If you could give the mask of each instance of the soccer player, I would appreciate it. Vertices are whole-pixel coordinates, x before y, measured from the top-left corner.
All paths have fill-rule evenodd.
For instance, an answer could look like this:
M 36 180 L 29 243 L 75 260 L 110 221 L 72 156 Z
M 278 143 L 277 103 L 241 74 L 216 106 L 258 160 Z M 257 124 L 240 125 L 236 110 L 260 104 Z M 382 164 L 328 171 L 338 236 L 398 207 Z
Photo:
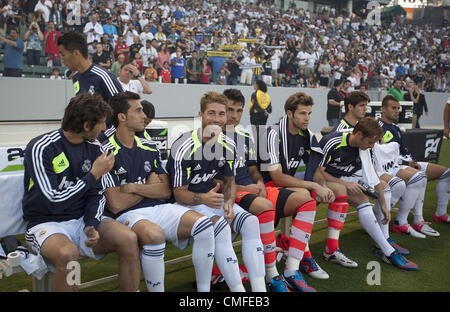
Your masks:
M 208 92 L 200 99 L 200 108 L 201 128 L 182 134 L 172 145 L 171 151 L 167 166 L 172 184 L 174 196 L 177 202 L 211 218 L 214 224 L 215 240 L 215 259 L 220 270 L 231 291 L 244 291 L 239 271 L 238 261 L 232 246 L 232 233 L 236 236 L 240 233 L 242 237 L 242 257 L 249 274 L 252 291 L 266 291 L 264 277 L 265 276 L 263 246 L 261 242 L 258 219 L 234 203 L 236 192 L 235 177 L 236 173 L 235 166 L 235 144 L 233 140 L 221 132 L 226 122 L 226 113 L 227 99 L 224 95 L 214 92 Z M 214 179 L 217 176 L 223 176 L 223 184 Z M 221 187 L 223 192 L 218 193 Z
M 402 179 L 409 184 L 414 182 L 416 177 L 420 174 L 417 170 L 425 174 L 428 181 L 439 179 L 436 186 L 437 200 L 437 208 L 433 220 L 438 223 L 441 222 L 450 223 L 450 218 L 447 213 L 447 207 L 450 196 L 450 169 L 437 164 L 422 162 L 416 162 L 413 157 L 409 152 L 403 140 L 403 136 L 399 127 L 393 123 L 398 120 L 400 106 L 399 102 L 393 97 L 387 94 L 382 101 L 382 116 L 380 121 L 379 121 L 384 133 L 383 139 L 385 143 L 392 142 L 396 142 L 399 144 L 401 165 L 418 169 L 414 171 L 406 167 L 406 172 L 411 173 L 402 177 Z M 438 233 L 423 221 L 422 205 L 416 205 L 413 209 L 414 220 L 412 224 L 413 229 L 427 235 L 438 236 Z M 403 232 L 408 232 L 408 226 L 398 229 Z M 422 199 L 418 199 L 423 202 L 422 191 L 420 195 Z M 404 223 L 397 224 L 402 227 Z
M 228 98 L 227 113 L 226 134 L 234 139 L 237 146 L 236 177 L 236 203 L 240 205 L 245 210 L 257 216 L 259 223 L 261 238 L 264 248 L 265 271 L 266 273 L 265 277 L 270 291 L 279 292 L 288 292 L 286 285 L 277 270 L 276 265 L 276 251 L 275 253 L 276 241 L 274 227 L 275 212 L 274 205 L 268 198 L 273 198 L 275 202 L 280 192 L 278 189 L 265 187 L 263 179 L 258 169 L 256 159 L 255 149 L 252 137 L 247 133 L 237 128 L 241 119 L 245 103 L 245 99 L 240 90 L 236 89 L 226 89 L 223 94 Z
M 344 117 L 332 131 L 350 131 L 357 123 L 360 120 L 365 116 L 368 103 L 371 101 L 368 95 L 361 91 L 352 91 L 344 100 L 345 109 L 346 113 Z M 380 163 L 381 159 L 374 158 L 379 162 L 377 162 L 379 170 L 376 173 L 380 175 L 380 179 L 388 183 L 390 188 L 390 193 L 391 199 L 389 207 L 386 207 L 390 210 L 395 205 L 405 192 L 406 185 L 401 179 L 395 176 L 395 174 L 391 175 L 387 171 L 381 168 L 388 166 L 386 164 Z M 385 237 L 392 246 L 403 254 L 409 254 L 409 251 L 401 247 L 390 237 L 389 230 L 389 224 L 384 224 L 381 222 L 384 217 L 382 211 L 378 209 L 380 207 L 376 205 L 375 215 Z M 376 143 L 375 148 L 380 151 L 386 149 L 387 146 L 380 147 L 378 143 Z M 393 155 L 390 156 L 387 161 L 392 161 Z M 384 195 L 389 197 L 388 193 Z M 414 230 L 410 233 L 416 233 Z M 420 237 L 421 234 L 417 233 Z M 420 181 L 421 184 L 424 181 Z M 387 193 L 388 189 L 385 189 Z
M 123 91 L 121 84 L 113 74 L 107 71 L 102 67 L 91 62 L 88 57 L 88 47 L 86 39 L 81 33 L 75 32 L 68 32 L 60 37 L 57 42 L 62 61 L 73 74 L 72 78 L 75 95 L 82 93 L 100 94 L 107 103 L 113 95 Z M 106 125 L 108 128 L 99 135 L 98 139 L 101 143 L 114 133 L 115 129 L 107 118 Z
M 344 118 L 340 120 L 339 124 L 334 127 L 332 131 L 341 131 L 345 129 L 349 129 L 354 127 L 358 121 L 365 117 L 367 106 L 370 101 L 370 99 L 367 94 L 361 91 L 353 91 L 348 94 L 344 100 L 345 113 Z
M 186 248 L 189 242 L 189 237 L 193 238 L 192 258 L 196 274 L 198 291 L 210 291 L 210 279 L 214 258 L 214 235 L 213 226 L 209 218 L 177 204 L 166 204 L 164 200 L 169 199 L 171 195 L 168 176 L 161 163 L 160 154 L 156 142 L 138 138 L 135 134 L 143 130 L 145 126 L 145 114 L 138 94 L 129 91 L 113 95 L 110 101 L 113 112 L 111 120 L 116 129 L 116 133 L 108 139 L 108 143 L 104 145 L 104 149 L 112 149 L 115 156 L 114 166 L 107 176 L 105 195 L 107 208 L 116 220 L 126 225 L 137 234 L 141 252 L 140 257 L 147 288 L 151 292 L 164 291 L 164 277 L 165 269 L 164 260 L 165 240 L 169 241 L 180 249 Z
M 139 255 L 136 235 L 125 226 L 109 218 L 102 218 L 105 201 L 101 179 L 102 175 L 110 171 L 114 163 L 114 154 L 104 152 L 96 139 L 99 133 L 105 129 L 105 120 L 110 113 L 110 108 L 99 95 L 81 94 L 71 99 L 65 110 L 61 128 L 33 139 L 27 145 L 24 163 L 25 169 L 24 181 L 25 191 L 23 199 L 23 207 L 24 219 L 28 221 L 26 240 L 33 252 L 42 256 L 55 267 L 56 272 L 52 280 L 52 290 L 57 291 L 74 291 L 78 288 L 67 284 L 67 264 L 71 261 L 77 261 L 80 255 L 98 259 L 108 252 L 118 252 L 120 264 L 119 275 L 119 284 L 122 291 L 138 291 L 140 278 Z
M 320 142 L 323 154 L 320 156 L 321 160 L 318 167 L 327 181 L 344 184 L 348 192 L 348 200 L 350 204 L 356 207 L 361 225 L 375 242 L 383 254 L 384 261 L 388 262 L 399 268 L 407 270 L 417 270 L 418 266 L 408 260 L 387 241 L 377 221 L 368 198 L 363 191 L 366 190 L 358 183 L 359 179 L 363 181 L 378 192 L 378 197 L 375 203 L 375 210 L 380 210 L 383 215 L 382 224 L 388 224 L 390 220 L 389 203 L 389 195 L 387 183 L 379 180 L 372 163 L 372 159 L 369 148 L 373 148 L 374 144 L 382 137 L 382 130 L 377 121 L 370 117 L 365 117 L 356 124 L 352 132 L 333 132 L 323 137 Z M 315 152 L 314 157 L 319 156 Z
M 335 262 L 348 267 L 357 267 L 356 263 L 346 257 L 340 249 L 338 243 L 339 232 L 344 223 L 348 207 L 345 189 L 336 183 L 327 183 L 323 177 L 319 183 L 305 180 L 295 177 L 296 172 L 302 161 L 308 166 L 310 152 L 314 149 L 320 153 L 320 148 L 314 135 L 308 128 L 311 112 L 312 114 L 313 98 L 302 92 L 297 92 L 290 96 L 285 103 L 285 116 L 281 118 L 279 124 L 271 127 L 268 132 L 267 148 L 268 156 L 266 162 L 261 164 L 261 169 L 265 185 L 281 189 L 276 205 L 276 219 L 288 216 L 294 216 L 298 221 L 292 224 L 288 254 L 287 269 L 284 273 L 285 277 L 296 268 L 300 266 L 313 277 L 323 279 L 329 278 L 328 274 L 320 268 L 314 260 L 308 247 L 309 236 L 313 226 L 316 203 L 313 199 L 323 203 L 329 203 L 328 221 L 337 231 L 329 231 L 329 237 L 324 255 L 326 260 Z M 309 228 L 305 228 L 307 223 Z

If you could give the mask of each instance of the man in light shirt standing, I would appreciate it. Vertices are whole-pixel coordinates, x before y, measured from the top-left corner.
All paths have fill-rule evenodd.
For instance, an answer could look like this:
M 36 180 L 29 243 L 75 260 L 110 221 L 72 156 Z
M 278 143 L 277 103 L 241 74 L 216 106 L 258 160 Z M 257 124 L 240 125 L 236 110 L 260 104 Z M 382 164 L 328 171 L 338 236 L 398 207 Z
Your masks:
M 86 36 L 87 41 L 88 45 L 92 45 L 92 43 L 96 40 L 97 42 L 101 42 L 103 34 L 104 33 L 103 28 L 101 24 L 97 22 L 98 18 L 98 14 L 93 14 L 91 17 L 91 22 L 88 22 L 85 26 L 83 32 Z
M 118 79 L 124 90 L 125 91 L 130 91 L 136 93 L 152 94 L 152 90 L 149 84 L 148 84 L 135 66 L 131 64 L 123 64 L 120 70 Z M 137 77 L 137 80 L 132 80 L 133 77 Z

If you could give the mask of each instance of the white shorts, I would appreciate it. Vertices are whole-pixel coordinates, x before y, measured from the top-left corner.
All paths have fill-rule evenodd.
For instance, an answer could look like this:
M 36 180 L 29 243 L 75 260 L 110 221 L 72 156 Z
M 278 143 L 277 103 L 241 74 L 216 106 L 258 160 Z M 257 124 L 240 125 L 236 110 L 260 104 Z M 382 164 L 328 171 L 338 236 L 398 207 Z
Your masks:
M 63 234 L 78 247 L 79 253 L 80 256 L 87 257 L 98 260 L 102 259 L 106 255 L 95 255 L 92 248 L 87 247 L 85 243 L 87 237 L 84 231 L 85 224 L 82 216 L 81 218 L 60 222 L 48 222 L 39 224 L 27 230 L 25 237 L 27 242 L 33 253 L 38 254 L 40 253 L 41 249 L 47 238 L 55 234 Z
M 251 72 L 242 71 L 241 73 L 241 77 L 240 82 L 242 84 L 252 85 L 251 84 L 253 73 Z
M 183 250 L 188 246 L 190 238 L 179 240 L 178 237 L 178 227 L 183 216 L 189 209 L 183 206 L 176 204 L 163 204 L 154 206 L 142 208 L 129 211 L 119 216 L 116 220 L 121 223 L 127 226 L 131 229 L 136 223 L 142 220 L 147 220 L 161 227 L 164 232 L 166 241 L 170 242 L 178 248 Z
M 208 205 L 200 204 L 202 205 L 190 206 L 186 206 L 186 207 L 206 216 L 210 218 L 217 216 L 221 217 L 224 216 L 224 209 L 222 208 L 218 209 L 207 206 Z M 236 204 L 233 204 L 233 209 L 235 217 L 238 213 L 245 212 L 243 208 Z
M 356 182 L 357 184 L 358 180 L 363 180 L 362 174 L 362 170 L 360 170 L 356 172 L 351 176 L 343 176 L 339 178 L 342 180 L 348 182 Z

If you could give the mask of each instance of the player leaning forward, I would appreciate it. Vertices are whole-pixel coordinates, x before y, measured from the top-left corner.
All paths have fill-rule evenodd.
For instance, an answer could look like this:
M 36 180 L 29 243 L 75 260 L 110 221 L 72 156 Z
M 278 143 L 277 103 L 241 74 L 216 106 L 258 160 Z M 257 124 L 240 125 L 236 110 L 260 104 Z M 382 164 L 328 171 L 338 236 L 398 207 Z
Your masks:
M 199 116 L 201 120 L 201 128 L 182 134 L 172 145 L 171 151 L 167 166 L 172 183 L 174 196 L 177 202 L 211 218 L 214 224 L 215 244 L 215 260 L 225 280 L 231 291 L 244 291 L 239 271 L 238 261 L 231 242 L 232 237 L 242 234 L 242 257 L 249 274 L 252 291 L 266 291 L 264 276 L 265 276 L 263 246 L 260 237 L 258 218 L 243 209 L 234 203 L 236 191 L 235 178 L 236 172 L 235 165 L 236 149 L 234 141 L 221 131 L 226 122 L 226 115 L 227 99 L 224 95 L 214 92 L 208 92 L 201 98 Z M 214 178 L 223 176 L 223 182 Z
M 213 226 L 209 218 L 178 204 L 165 203 L 166 199 L 170 198 L 171 194 L 168 175 L 162 166 L 156 142 L 138 138 L 135 134 L 144 130 L 146 117 L 138 94 L 131 92 L 123 92 L 115 95 L 110 99 L 110 104 L 113 109 L 112 123 L 117 130 L 104 144 L 104 149 L 112 149 L 115 156 L 115 163 L 110 173 L 106 175 L 105 181 L 106 187 L 105 194 L 107 201 L 107 212 L 120 222 L 128 226 L 137 235 L 141 252 L 140 256 L 142 268 L 148 290 L 152 292 L 164 291 L 164 280 L 165 272 L 164 255 L 166 240 L 181 249 L 186 248 L 189 242 L 189 237 L 193 238 L 192 258 L 196 274 L 198 292 L 210 291 L 210 278 L 214 257 L 214 239 Z
M 405 258 L 389 244 L 385 237 L 375 216 L 370 203 L 367 197 L 363 192 L 363 187 L 357 183 L 360 179 L 375 189 L 378 193 L 378 198 L 375 203 L 375 210 L 380 210 L 384 217 L 381 224 L 388 224 L 390 220 L 390 214 L 389 210 L 390 202 L 390 190 L 388 186 L 384 181 L 380 181 L 373 166 L 372 160 L 371 149 L 374 145 L 383 135 L 382 129 L 376 120 L 370 117 L 367 117 L 360 120 L 355 126 L 352 132 L 333 132 L 323 137 L 320 142 L 323 154 L 314 153 L 312 157 L 317 157 L 321 158 L 318 168 L 322 173 L 326 180 L 345 184 L 348 191 L 348 200 L 350 204 L 356 207 L 361 225 L 374 241 L 381 250 L 384 256 L 383 258 L 399 268 L 407 270 L 417 270 L 418 266 Z
M 24 219 L 29 222 L 26 234 L 26 241 L 34 252 L 43 256 L 47 262 L 54 266 L 56 272 L 52 279 L 52 291 L 76 291 L 78 286 L 68 284 L 67 279 L 68 270 L 66 265 L 71 261 L 76 261 L 80 255 L 98 259 L 108 252 L 117 252 L 119 256 L 119 285 L 121 291 L 138 291 L 140 277 L 139 258 L 136 235 L 125 226 L 109 218 L 102 217 L 105 201 L 101 177 L 111 169 L 114 163 L 114 155 L 103 153 L 101 146 L 96 139 L 100 132 L 106 129 L 105 121 L 110 113 L 110 108 L 99 95 L 83 94 L 73 97 L 65 110 L 61 128 L 33 139 L 26 147 L 24 183 L 25 189 L 23 204 Z

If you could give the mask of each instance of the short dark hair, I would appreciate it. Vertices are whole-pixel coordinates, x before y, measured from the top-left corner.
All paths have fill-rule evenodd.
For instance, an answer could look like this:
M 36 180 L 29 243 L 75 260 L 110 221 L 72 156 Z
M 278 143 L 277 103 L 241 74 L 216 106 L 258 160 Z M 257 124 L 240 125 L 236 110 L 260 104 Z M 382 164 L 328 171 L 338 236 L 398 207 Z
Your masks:
M 130 100 L 139 100 L 140 98 L 139 94 L 133 92 L 127 91 L 119 93 L 116 94 L 110 99 L 109 103 L 113 111 L 111 119 L 112 124 L 117 128 L 119 124 L 118 115 L 120 113 L 122 113 L 127 114 L 128 110 L 131 106 L 128 102 Z
M 391 94 L 387 94 L 382 100 L 382 107 L 387 107 L 389 101 L 392 101 L 399 102 L 397 98 Z
M 144 113 L 146 114 L 147 118 L 154 119 L 155 117 L 155 110 L 154 105 L 150 102 L 146 100 L 143 100 L 140 102 L 143 108 Z
M 365 117 L 359 121 L 355 126 L 353 130 L 353 134 L 356 134 L 357 132 L 361 132 L 364 138 L 372 137 L 376 137 L 378 139 L 380 139 L 383 135 L 383 130 L 379 124 L 377 120 L 376 120 L 372 117 Z
M 67 50 L 71 52 L 71 53 L 76 50 L 78 50 L 84 58 L 88 59 L 88 47 L 86 37 L 82 34 L 78 32 L 72 31 L 70 31 L 59 37 L 57 42 L 58 46 L 61 45 Z
M 297 92 L 288 97 L 288 98 L 285 103 L 285 113 L 289 112 L 290 110 L 293 114 L 297 109 L 298 105 L 311 106 L 315 105 L 312 97 L 303 92 Z
M 267 92 L 267 86 L 265 82 L 259 79 L 256 79 L 255 82 L 257 85 L 258 89 L 265 93 Z
M 334 87 L 335 87 L 339 86 L 342 82 L 342 80 L 340 79 L 336 79 L 334 82 Z
M 350 104 L 355 107 L 358 103 L 365 101 L 368 103 L 370 102 L 370 99 L 368 95 L 361 91 L 352 91 L 346 96 L 344 100 L 345 112 L 346 113 L 349 111 L 348 106 Z
M 245 99 L 241 91 L 237 89 L 231 88 L 230 89 L 226 89 L 223 93 L 228 99 L 236 103 L 241 103 L 244 108 L 245 104 Z
M 80 133 L 84 131 L 84 123 L 87 122 L 90 129 L 92 129 L 103 117 L 109 118 L 112 112 L 110 107 L 99 94 L 82 93 L 72 98 L 65 109 L 64 116 L 62 120 L 62 129 L 65 131 L 69 131 L 75 133 Z

